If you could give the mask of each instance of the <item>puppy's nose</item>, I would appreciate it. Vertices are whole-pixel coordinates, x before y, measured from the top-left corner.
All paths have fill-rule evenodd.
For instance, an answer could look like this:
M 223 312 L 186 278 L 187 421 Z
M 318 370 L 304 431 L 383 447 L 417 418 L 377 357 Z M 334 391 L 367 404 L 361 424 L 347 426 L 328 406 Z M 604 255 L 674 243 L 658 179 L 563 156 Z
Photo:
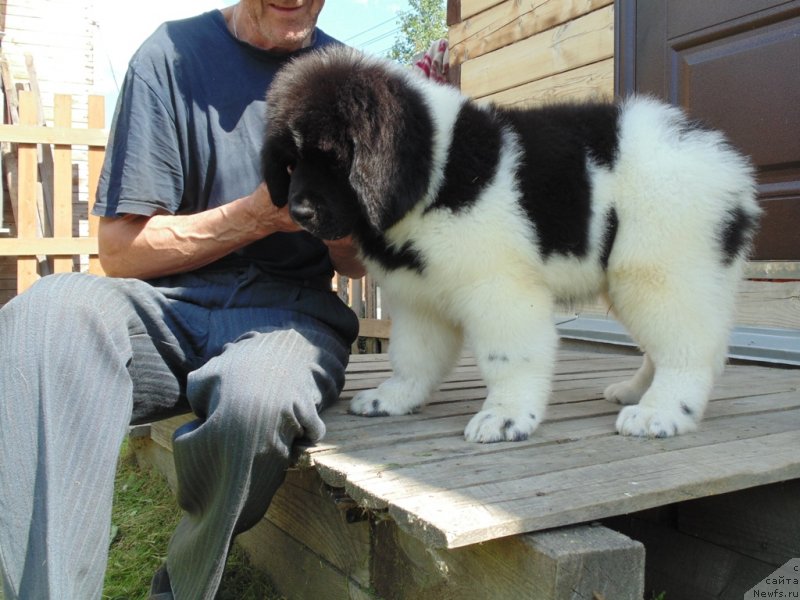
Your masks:
M 293 203 L 290 208 L 290 214 L 293 220 L 299 224 L 303 224 L 312 220 L 314 216 L 314 209 L 306 203 Z

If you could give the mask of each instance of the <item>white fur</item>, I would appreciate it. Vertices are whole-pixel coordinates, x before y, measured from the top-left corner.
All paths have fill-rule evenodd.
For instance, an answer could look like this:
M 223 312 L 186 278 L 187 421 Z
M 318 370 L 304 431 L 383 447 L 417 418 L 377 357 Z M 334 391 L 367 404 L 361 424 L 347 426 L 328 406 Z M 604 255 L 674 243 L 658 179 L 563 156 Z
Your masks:
M 736 204 L 757 215 L 750 167 L 745 160 L 726 146 L 716 132 L 681 131 L 681 112 L 654 100 L 639 98 L 626 101 L 620 115 L 619 155 L 612 170 L 590 164 L 593 194 L 588 257 L 553 256 L 545 260 L 538 252 L 530 222 L 517 203 L 519 191 L 513 174 L 519 151 L 514 134 L 506 132 L 496 177 L 469 211 L 428 211 L 421 204 L 385 234 L 398 248 L 410 241 L 425 260 L 423 274 L 404 269 L 385 271 L 376 261 L 367 266 L 380 281 L 394 322 L 390 353 L 394 375 L 379 387 L 356 395 L 350 411 L 367 415 L 409 413 L 423 406 L 455 363 L 465 341 L 473 350 L 489 391 L 482 410 L 471 419 L 464 432 L 468 441 L 487 442 L 524 439 L 543 421 L 550 391 L 557 336 L 552 320 L 554 302 L 602 294 L 646 354 L 641 370 L 629 381 L 607 387 L 605 398 L 628 405 L 620 412 L 616 429 L 624 435 L 669 436 L 695 429 L 705 409 L 711 388 L 724 365 L 736 286 L 742 272 L 743 255 L 724 267 L 716 239 L 721 218 Z M 417 85 L 425 94 L 437 128 L 433 181 L 427 203 L 432 201 L 440 183 L 457 109 L 448 88 Z M 617 212 L 620 224 L 605 273 L 599 262 L 605 215 L 612 206 Z

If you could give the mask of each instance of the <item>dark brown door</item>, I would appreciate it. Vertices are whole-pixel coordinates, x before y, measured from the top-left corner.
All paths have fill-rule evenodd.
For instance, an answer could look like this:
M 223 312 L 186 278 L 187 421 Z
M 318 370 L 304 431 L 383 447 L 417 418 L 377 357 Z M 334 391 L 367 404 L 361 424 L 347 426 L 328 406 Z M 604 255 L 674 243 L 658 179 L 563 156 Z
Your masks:
M 761 260 L 800 260 L 800 0 L 617 0 L 617 78 L 617 92 L 622 95 L 636 92 L 653 94 L 686 108 L 692 116 L 726 132 L 734 145 L 750 155 L 758 168 L 759 196 L 766 213 L 756 243 L 755 258 Z

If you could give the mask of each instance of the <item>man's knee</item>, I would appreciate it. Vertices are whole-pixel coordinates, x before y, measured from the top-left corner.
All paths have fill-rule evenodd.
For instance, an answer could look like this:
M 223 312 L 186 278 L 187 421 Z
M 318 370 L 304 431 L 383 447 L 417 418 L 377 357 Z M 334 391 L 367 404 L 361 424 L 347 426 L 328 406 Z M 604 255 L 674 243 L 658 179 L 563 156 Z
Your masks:
M 9 311 L 15 311 L 23 314 L 29 311 L 37 318 L 41 318 L 45 315 L 56 313 L 64 313 L 72 319 L 93 307 L 91 299 L 95 298 L 100 277 L 82 273 L 63 273 L 45 276 L 38 280 L 27 290 L 10 301 L 6 306 Z

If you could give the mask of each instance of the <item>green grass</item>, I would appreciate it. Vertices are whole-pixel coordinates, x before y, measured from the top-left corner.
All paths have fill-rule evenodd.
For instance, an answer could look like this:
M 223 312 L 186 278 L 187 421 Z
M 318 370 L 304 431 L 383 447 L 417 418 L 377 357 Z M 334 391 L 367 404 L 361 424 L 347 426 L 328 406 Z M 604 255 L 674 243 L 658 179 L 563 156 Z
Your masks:
M 112 538 L 103 596 L 103 600 L 147 600 L 151 577 L 165 559 L 167 545 L 172 532 L 180 519 L 181 512 L 164 478 L 153 470 L 139 468 L 133 452 L 126 442 L 123 448 L 116 477 L 112 525 Z M 280 598 L 266 577 L 251 567 L 243 551 L 235 547 L 228 561 L 217 600 L 276 600 Z

